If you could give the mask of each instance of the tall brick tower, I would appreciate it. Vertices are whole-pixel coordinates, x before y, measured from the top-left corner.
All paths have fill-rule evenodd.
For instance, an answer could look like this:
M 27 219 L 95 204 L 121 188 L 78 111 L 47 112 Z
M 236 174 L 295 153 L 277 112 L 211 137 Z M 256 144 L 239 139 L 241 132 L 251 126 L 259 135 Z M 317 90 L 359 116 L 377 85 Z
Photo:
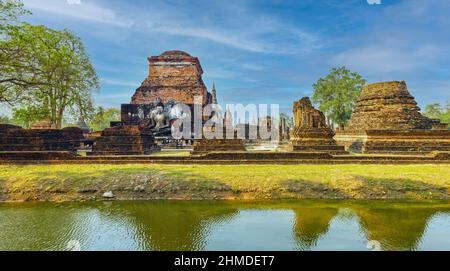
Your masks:
M 207 89 L 202 79 L 203 70 L 197 57 L 193 57 L 184 51 L 167 51 L 160 55 L 148 58 L 149 62 L 149 74 L 140 87 L 136 91 L 132 98 L 132 104 L 142 105 L 143 104 L 152 104 L 158 97 L 164 104 L 171 99 L 177 102 L 189 105 L 193 105 L 195 96 L 201 96 L 203 105 L 211 103 L 213 98 Z

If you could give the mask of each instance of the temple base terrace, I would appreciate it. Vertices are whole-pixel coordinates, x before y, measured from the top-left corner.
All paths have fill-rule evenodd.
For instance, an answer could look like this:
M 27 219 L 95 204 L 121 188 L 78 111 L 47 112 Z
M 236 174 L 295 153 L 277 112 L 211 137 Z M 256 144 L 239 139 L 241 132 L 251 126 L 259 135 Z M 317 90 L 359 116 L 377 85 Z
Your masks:
M 399 154 L 356 154 L 334 155 L 329 153 L 319 152 L 278 152 L 256 151 L 240 151 L 232 152 L 228 151 L 224 152 L 218 151 L 201 154 L 186 155 L 178 156 L 170 155 L 166 156 L 156 155 L 117 155 L 91 156 L 79 155 L 75 153 L 62 151 L 30 152 L 24 152 L 4 151 L 0 153 L 0 164 L 226 164 L 325 164 L 450 164 L 450 152 L 445 152 L 437 151 L 429 153 Z

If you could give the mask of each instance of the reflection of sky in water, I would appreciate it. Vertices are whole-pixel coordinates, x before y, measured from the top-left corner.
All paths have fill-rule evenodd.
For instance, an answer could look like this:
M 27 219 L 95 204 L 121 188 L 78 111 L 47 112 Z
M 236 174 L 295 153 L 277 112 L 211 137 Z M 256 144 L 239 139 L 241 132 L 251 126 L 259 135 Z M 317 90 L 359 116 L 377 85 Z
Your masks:
M 292 225 L 294 221 L 294 212 L 287 210 L 272 210 L 268 211 L 254 210 L 243 210 L 231 220 L 226 223 L 217 225 L 211 230 L 210 234 L 207 238 L 207 245 L 206 250 L 265 250 L 291 250 L 295 249 L 295 241 L 293 240 Z
M 317 243 L 317 247 L 312 249 L 313 250 L 367 250 L 366 246 L 368 241 L 361 231 L 358 217 L 355 215 L 349 215 L 340 213 L 330 221 L 329 230 L 324 236 L 319 239 Z
M 76 240 L 80 242 L 82 250 L 141 250 L 143 248 L 134 225 L 127 217 L 120 216 L 116 217 L 102 213 L 97 210 L 92 210 L 87 212 L 83 212 L 78 215 L 73 224 L 73 233 L 71 235 L 69 240 Z
M 437 213 L 428 223 L 427 229 L 417 250 L 439 250 L 437 251 L 443 250 L 447 251 L 450 250 L 450 213 Z
M 396 250 L 450 250 L 450 205 L 440 205 L 436 207 L 414 205 L 410 208 L 408 204 L 392 206 L 388 204 L 374 207 L 369 204 L 325 204 L 321 202 L 305 204 L 299 203 L 274 204 L 204 203 L 179 202 L 175 203 L 161 202 L 115 202 L 113 203 L 80 203 L 62 204 L 40 203 L 0 204 L 0 250 L 65 250 L 69 241 L 76 240 L 80 242 L 82 250 L 331 250 L 367 250 L 367 241 L 372 240 L 379 241 L 383 249 Z

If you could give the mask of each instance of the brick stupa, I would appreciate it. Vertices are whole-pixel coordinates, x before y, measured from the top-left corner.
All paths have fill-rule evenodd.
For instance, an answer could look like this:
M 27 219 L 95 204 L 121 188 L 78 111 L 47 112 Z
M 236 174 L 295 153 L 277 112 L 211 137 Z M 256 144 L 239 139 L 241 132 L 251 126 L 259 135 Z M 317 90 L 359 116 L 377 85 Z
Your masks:
M 340 144 L 344 144 L 349 149 L 357 152 L 376 153 L 384 153 L 446 151 L 450 151 L 450 132 L 447 124 L 443 124 L 438 120 L 433 120 L 422 115 L 415 99 L 409 92 L 405 81 L 393 81 L 372 84 L 365 86 L 358 100 L 354 111 L 348 124 L 345 129 L 338 132 L 335 138 Z
M 399 82 L 391 82 L 377 83 L 368 85 L 364 88 L 357 102 L 355 109 L 345 130 L 357 131 L 374 130 L 386 130 L 425 129 L 431 129 L 435 126 L 441 123 L 437 120 L 432 120 L 422 115 L 415 99 L 409 92 L 405 81 Z

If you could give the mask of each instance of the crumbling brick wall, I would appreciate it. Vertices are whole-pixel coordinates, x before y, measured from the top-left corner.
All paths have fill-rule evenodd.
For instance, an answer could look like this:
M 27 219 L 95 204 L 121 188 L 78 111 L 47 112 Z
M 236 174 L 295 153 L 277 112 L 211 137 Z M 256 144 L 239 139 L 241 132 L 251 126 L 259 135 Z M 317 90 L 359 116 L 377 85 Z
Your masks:
M 128 125 L 126 126 L 120 126 L 109 128 L 103 130 L 101 136 L 96 139 L 93 148 L 93 155 L 100 155 L 109 154 L 114 155 L 136 155 L 149 153 L 155 149 L 154 136 L 150 129 L 144 128 L 143 130 L 136 125 Z
M 149 58 L 149 72 L 148 76 L 142 84 L 136 91 L 132 99 L 132 104 L 152 104 L 158 97 L 164 104 L 171 99 L 184 104 L 194 104 L 194 97 L 198 96 L 202 97 L 202 105 L 212 103 L 212 96 L 208 91 L 202 79 L 203 70 L 197 57 L 193 57 L 186 53 L 181 51 L 168 51 L 159 56 L 154 56 Z
M 23 129 L 22 127 L 11 125 L 4 125 L 0 125 L 0 151 L 74 151 L 79 148 L 84 139 L 83 132 L 81 129 L 73 127 L 61 129 Z

